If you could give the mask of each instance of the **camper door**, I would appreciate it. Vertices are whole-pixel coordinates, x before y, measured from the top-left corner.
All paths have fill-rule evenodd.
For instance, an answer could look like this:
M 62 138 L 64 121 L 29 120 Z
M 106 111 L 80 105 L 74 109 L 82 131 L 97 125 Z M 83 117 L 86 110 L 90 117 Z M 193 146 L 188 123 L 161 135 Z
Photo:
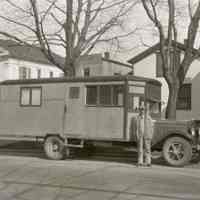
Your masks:
M 63 128 L 65 130 L 63 131 L 65 135 L 67 135 L 71 137 L 82 137 L 83 131 L 82 132 L 83 128 L 84 119 L 83 121 L 84 113 L 83 107 L 84 101 L 83 86 L 79 83 L 67 83 L 66 93 L 65 98 L 65 112 Z

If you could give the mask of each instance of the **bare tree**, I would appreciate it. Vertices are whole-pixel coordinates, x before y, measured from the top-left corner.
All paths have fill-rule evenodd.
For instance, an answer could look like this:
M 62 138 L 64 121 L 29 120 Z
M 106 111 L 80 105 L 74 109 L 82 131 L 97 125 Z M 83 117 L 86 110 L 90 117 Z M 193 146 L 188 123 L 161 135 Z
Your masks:
M 89 54 L 98 43 L 111 41 L 118 44 L 120 38 L 127 36 L 135 32 L 135 28 L 125 33 L 123 23 L 125 17 L 137 2 L 132 0 L 74 0 L 28 0 L 26 5 L 22 5 L 22 2 L 14 0 L 4 0 L 5 3 L 23 16 L 18 19 L 11 15 L 0 15 L 0 18 L 19 28 L 17 36 L 11 32 L 1 30 L 0 34 L 10 38 L 18 42 L 30 45 L 36 44 L 41 50 L 49 61 L 56 65 L 59 68 L 64 71 L 65 75 L 75 76 L 75 68 L 76 62 L 80 57 L 82 55 Z M 53 45 L 64 49 L 65 53 L 65 63 L 60 63 L 58 59 L 56 59 L 52 50 Z
M 199 55 L 200 46 L 195 49 L 196 43 L 198 35 L 199 22 L 200 18 L 200 0 L 193 2 L 189 0 L 187 2 L 187 10 L 184 14 L 188 16 L 188 20 L 189 22 L 186 28 L 187 35 L 184 47 L 183 58 L 179 59 L 180 57 L 177 42 L 178 39 L 182 33 L 179 30 L 176 21 L 180 11 L 177 4 L 181 2 L 177 0 L 167 0 L 163 1 L 157 0 L 141 0 L 144 8 L 148 17 L 153 23 L 157 30 L 159 34 L 160 46 L 160 52 L 162 61 L 162 65 L 163 75 L 168 85 L 169 91 L 168 103 L 166 110 L 166 118 L 176 119 L 176 105 L 178 94 L 180 87 L 183 83 L 187 72 L 191 64 L 194 60 Z M 166 18 L 164 23 L 160 14 L 159 16 L 159 10 L 161 6 L 164 6 L 167 14 L 167 21 Z M 184 17 L 181 19 L 187 21 Z

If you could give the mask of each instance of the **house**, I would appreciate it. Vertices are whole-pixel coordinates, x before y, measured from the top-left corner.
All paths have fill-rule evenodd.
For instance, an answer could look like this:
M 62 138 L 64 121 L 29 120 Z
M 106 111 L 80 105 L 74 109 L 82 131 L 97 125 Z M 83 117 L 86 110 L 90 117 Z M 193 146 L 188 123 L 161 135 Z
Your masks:
M 178 99 L 177 104 L 177 119 L 183 119 L 200 118 L 200 96 L 198 97 L 199 92 L 198 88 L 200 84 L 200 60 L 196 59 L 191 65 L 186 77 L 184 84 L 180 90 Z M 162 82 L 162 100 L 165 104 L 161 108 L 165 110 L 166 105 L 169 91 L 168 92 L 168 87 L 166 82 L 162 76 L 161 60 L 159 50 L 159 42 L 153 46 L 142 52 L 127 61 L 134 66 L 134 71 L 135 75 L 140 75 L 156 79 Z M 180 59 L 182 59 L 182 53 L 185 49 L 185 45 L 180 43 L 175 43 L 180 51 Z M 195 51 L 195 49 L 192 50 Z
M 49 62 L 42 53 L 39 48 L 22 45 L 17 44 L 17 43 L 10 40 L 0 40 L 0 81 L 4 80 L 13 79 L 21 79 L 38 78 L 57 77 L 61 75 L 62 71 L 60 70 Z M 61 57 L 57 56 L 61 59 L 63 58 Z
M 46 78 L 51 77 L 59 77 L 65 74 L 59 69 L 47 60 L 46 58 L 38 47 L 33 47 L 19 44 L 13 41 L 9 40 L 0 40 L 0 81 L 12 79 Z M 95 54 L 87 56 L 82 56 L 77 63 L 76 70 L 76 76 L 98 76 L 105 75 L 124 74 L 128 73 L 132 71 L 132 65 L 118 62 L 109 58 L 108 53 L 106 58 L 99 54 Z M 56 54 L 55 53 L 56 59 L 59 59 L 61 63 L 64 63 L 64 58 Z
M 109 53 L 107 52 L 106 51 L 103 57 L 101 54 L 96 54 L 81 56 L 76 65 L 76 76 L 105 76 L 120 75 L 124 75 L 129 73 L 133 73 L 133 66 L 129 64 L 127 64 L 111 59 Z

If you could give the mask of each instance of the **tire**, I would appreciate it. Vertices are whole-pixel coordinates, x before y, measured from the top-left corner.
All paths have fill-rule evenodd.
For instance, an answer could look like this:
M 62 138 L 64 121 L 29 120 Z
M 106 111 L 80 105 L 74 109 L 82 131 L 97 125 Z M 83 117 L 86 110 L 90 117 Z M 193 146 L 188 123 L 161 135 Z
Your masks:
M 44 145 L 44 149 L 46 156 L 50 159 L 55 160 L 59 160 L 64 159 L 66 154 L 64 143 L 58 136 L 50 136 L 46 138 Z
M 179 167 L 183 166 L 189 163 L 192 158 L 192 147 L 190 143 L 185 139 L 181 137 L 169 137 L 165 142 L 163 146 L 163 155 L 165 160 L 168 164 L 172 166 Z

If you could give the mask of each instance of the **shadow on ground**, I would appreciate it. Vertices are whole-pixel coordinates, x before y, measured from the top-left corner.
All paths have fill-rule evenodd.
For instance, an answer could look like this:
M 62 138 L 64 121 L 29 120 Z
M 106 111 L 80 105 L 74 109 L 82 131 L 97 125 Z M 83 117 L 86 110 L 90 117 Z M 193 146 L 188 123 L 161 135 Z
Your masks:
M 46 158 L 44 153 L 42 143 L 31 142 L 23 141 L 18 142 L 14 141 L 10 141 L 8 142 L 1 142 L 0 145 L 0 156 L 16 156 L 31 157 Z
M 118 150 L 111 148 L 105 148 L 99 147 L 101 148 L 96 148 L 82 149 L 78 149 L 74 151 L 72 151 L 72 155 L 69 159 L 76 159 L 92 161 L 93 160 L 97 161 L 112 162 L 125 163 L 135 165 L 137 164 L 137 153 L 135 150 L 129 151 L 118 149 Z M 0 156 L 8 156 L 37 157 L 43 159 L 47 159 L 44 153 L 42 141 L 37 143 L 35 142 L 20 141 L 18 142 L 14 141 L 16 142 L 11 142 L 3 144 L 0 145 Z M 167 165 L 160 152 L 153 152 L 152 155 L 152 163 L 158 165 L 165 166 Z M 190 164 L 191 166 L 196 165 L 200 163 L 200 155 L 198 152 L 193 158 Z

